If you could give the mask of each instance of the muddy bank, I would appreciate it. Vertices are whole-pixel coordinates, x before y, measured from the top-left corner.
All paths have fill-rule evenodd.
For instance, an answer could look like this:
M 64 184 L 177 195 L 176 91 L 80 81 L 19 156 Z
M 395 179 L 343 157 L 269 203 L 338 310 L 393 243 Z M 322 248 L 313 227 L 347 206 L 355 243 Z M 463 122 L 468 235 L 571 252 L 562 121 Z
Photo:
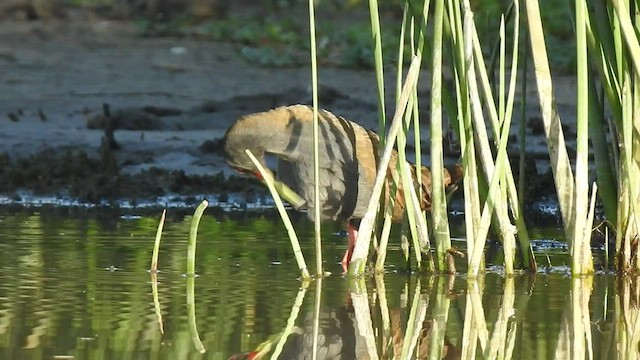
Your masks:
M 229 194 L 248 195 L 248 200 L 265 194 L 264 189 L 250 179 L 234 177 L 220 155 L 220 140 L 229 125 L 239 116 L 283 105 L 310 102 L 308 66 L 277 68 L 262 67 L 248 62 L 238 54 L 238 45 L 184 37 L 145 38 L 140 36 L 134 24 L 126 21 L 99 20 L 95 21 L 0 22 L 0 63 L 4 76 L 0 84 L 0 192 L 6 202 L 30 199 L 32 195 L 75 199 L 86 203 L 155 201 L 162 196 L 225 197 Z M 375 77 L 371 71 L 323 66 L 319 70 L 321 86 L 320 106 L 372 129 L 378 126 Z M 537 104 L 530 104 L 528 109 L 527 144 L 529 158 L 527 204 L 553 198 L 544 139 L 539 132 Z M 559 109 L 567 123 L 573 124 L 571 96 L 573 80 L 559 77 L 556 92 L 561 100 Z M 393 115 L 395 72 L 390 67 L 386 73 L 386 102 L 388 117 Z M 421 110 L 424 119 L 428 119 L 428 73 L 424 71 L 419 90 L 425 100 Z M 428 121 L 422 123 L 423 151 L 428 149 L 429 130 Z M 106 130 L 105 103 L 108 107 L 113 137 Z M 513 127 L 512 153 L 516 151 L 518 127 Z M 445 161 L 456 162 L 458 155 L 453 151 Z M 535 99 L 535 88 L 531 87 L 529 99 Z

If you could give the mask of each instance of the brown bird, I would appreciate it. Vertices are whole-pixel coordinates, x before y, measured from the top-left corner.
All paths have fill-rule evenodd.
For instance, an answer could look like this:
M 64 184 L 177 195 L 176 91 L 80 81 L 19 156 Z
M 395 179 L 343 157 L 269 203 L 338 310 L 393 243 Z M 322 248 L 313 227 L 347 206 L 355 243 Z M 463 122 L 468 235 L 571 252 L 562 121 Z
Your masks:
M 324 110 L 319 110 L 319 141 L 320 219 L 346 221 L 348 225 L 349 244 L 342 261 L 342 267 L 346 271 L 358 235 L 354 223 L 363 217 L 371 196 L 377 170 L 379 139 L 378 135 L 353 122 Z M 313 127 L 313 109 L 305 105 L 292 105 L 241 117 L 227 130 L 224 139 L 225 159 L 230 166 L 240 172 L 253 174 L 261 178 L 257 169 L 246 154 L 244 149 L 249 149 L 266 168 L 265 155 L 274 156 L 277 160 L 276 179 L 287 185 L 305 200 L 309 218 L 314 220 Z M 421 209 L 429 209 L 431 205 L 431 171 L 426 167 L 421 168 L 422 187 Z M 393 220 L 399 222 L 402 218 L 405 204 L 402 187 L 400 183 L 394 199 Z M 445 170 L 445 187 L 455 183 L 462 177 L 462 167 L 457 164 Z M 387 188 L 399 177 L 396 173 L 397 154 L 394 150 L 389 167 L 386 184 Z M 415 179 L 415 165 L 411 165 L 412 175 Z

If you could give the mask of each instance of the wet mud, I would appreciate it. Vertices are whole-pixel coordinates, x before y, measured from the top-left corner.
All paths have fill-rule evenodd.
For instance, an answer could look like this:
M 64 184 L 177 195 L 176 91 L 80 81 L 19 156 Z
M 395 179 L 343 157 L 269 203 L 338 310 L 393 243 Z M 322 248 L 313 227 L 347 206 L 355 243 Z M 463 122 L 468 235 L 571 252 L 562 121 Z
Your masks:
M 227 167 L 221 155 L 221 140 L 228 126 L 240 116 L 283 105 L 311 103 L 309 66 L 305 65 L 275 69 L 247 62 L 239 53 L 237 45 L 190 37 L 150 37 L 142 34 L 133 22 L 109 17 L 91 18 L 67 13 L 65 17 L 52 16 L 28 21 L 7 16 L 0 26 L 0 65 L 4 75 L 0 87 L 0 194 L 5 203 L 24 199 L 25 194 L 69 198 L 88 203 L 107 203 L 150 201 L 168 195 L 201 197 L 214 196 L 223 202 L 233 193 L 249 201 L 265 194 L 266 190 L 254 180 L 236 175 Z M 320 69 L 320 106 L 373 130 L 378 127 L 375 75 L 370 70 L 325 66 Z M 537 104 L 528 104 L 525 208 L 532 218 L 544 221 L 558 221 L 558 211 L 541 211 L 540 202 L 553 203 L 555 196 Z M 556 92 L 560 100 L 558 108 L 568 126 L 573 123 L 572 105 L 572 79 L 559 77 Z M 515 122 L 509 152 L 517 178 L 518 128 Z M 393 116 L 395 96 L 390 85 L 385 94 L 388 119 Z M 421 125 L 423 154 L 428 151 L 429 125 L 425 120 Z M 429 83 L 425 80 L 418 85 L 420 94 L 429 94 Z M 425 99 L 420 109 L 424 119 L 429 119 L 428 103 Z M 449 151 L 446 162 L 458 162 L 458 151 Z M 395 85 L 395 72 L 388 68 L 386 83 Z M 528 98 L 535 99 L 535 87 L 530 88 Z M 455 139 L 445 140 L 455 148 Z M 421 79 L 429 79 L 426 69 Z M 410 138 L 408 148 L 415 147 Z M 428 155 L 422 160 L 428 164 Z

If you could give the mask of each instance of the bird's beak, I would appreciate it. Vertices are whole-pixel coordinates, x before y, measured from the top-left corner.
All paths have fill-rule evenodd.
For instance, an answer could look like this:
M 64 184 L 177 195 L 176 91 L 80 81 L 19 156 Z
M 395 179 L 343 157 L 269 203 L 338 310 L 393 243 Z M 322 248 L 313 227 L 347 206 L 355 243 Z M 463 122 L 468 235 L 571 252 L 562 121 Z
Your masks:
M 237 167 L 231 166 L 237 173 L 242 174 L 247 174 L 247 171 L 244 169 Z
M 262 181 L 264 179 L 263 178 L 262 174 L 258 171 L 257 170 L 253 171 L 239 167 L 231 166 L 236 172 L 242 175 L 247 175 L 251 176 L 251 175 L 255 176 L 258 180 Z

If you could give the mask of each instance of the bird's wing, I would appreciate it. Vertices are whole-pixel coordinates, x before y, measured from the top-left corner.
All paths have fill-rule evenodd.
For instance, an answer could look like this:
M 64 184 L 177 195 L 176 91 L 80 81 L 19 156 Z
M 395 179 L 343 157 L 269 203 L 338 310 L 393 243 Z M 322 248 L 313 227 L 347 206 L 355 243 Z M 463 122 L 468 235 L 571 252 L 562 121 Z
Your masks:
M 320 188 L 321 218 L 326 219 L 347 219 L 352 217 L 362 194 L 359 183 L 361 168 L 359 163 L 358 146 L 358 139 L 365 130 L 358 125 L 343 118 L 339 118 L 327 111 L 319 111 L 318 131 L 319 179 Z M 287 126 L 290 137 L 285 147 L 288 164 L 283 164 L 285 172 L 278 177 L 298 192 L 306 199 L 310 211 L 309 216 L 313 217 L 315 200 L 314 196 L 313 117 L 313 112 L 309 107 L 303 106 L 287 107 L 292 112 Z

